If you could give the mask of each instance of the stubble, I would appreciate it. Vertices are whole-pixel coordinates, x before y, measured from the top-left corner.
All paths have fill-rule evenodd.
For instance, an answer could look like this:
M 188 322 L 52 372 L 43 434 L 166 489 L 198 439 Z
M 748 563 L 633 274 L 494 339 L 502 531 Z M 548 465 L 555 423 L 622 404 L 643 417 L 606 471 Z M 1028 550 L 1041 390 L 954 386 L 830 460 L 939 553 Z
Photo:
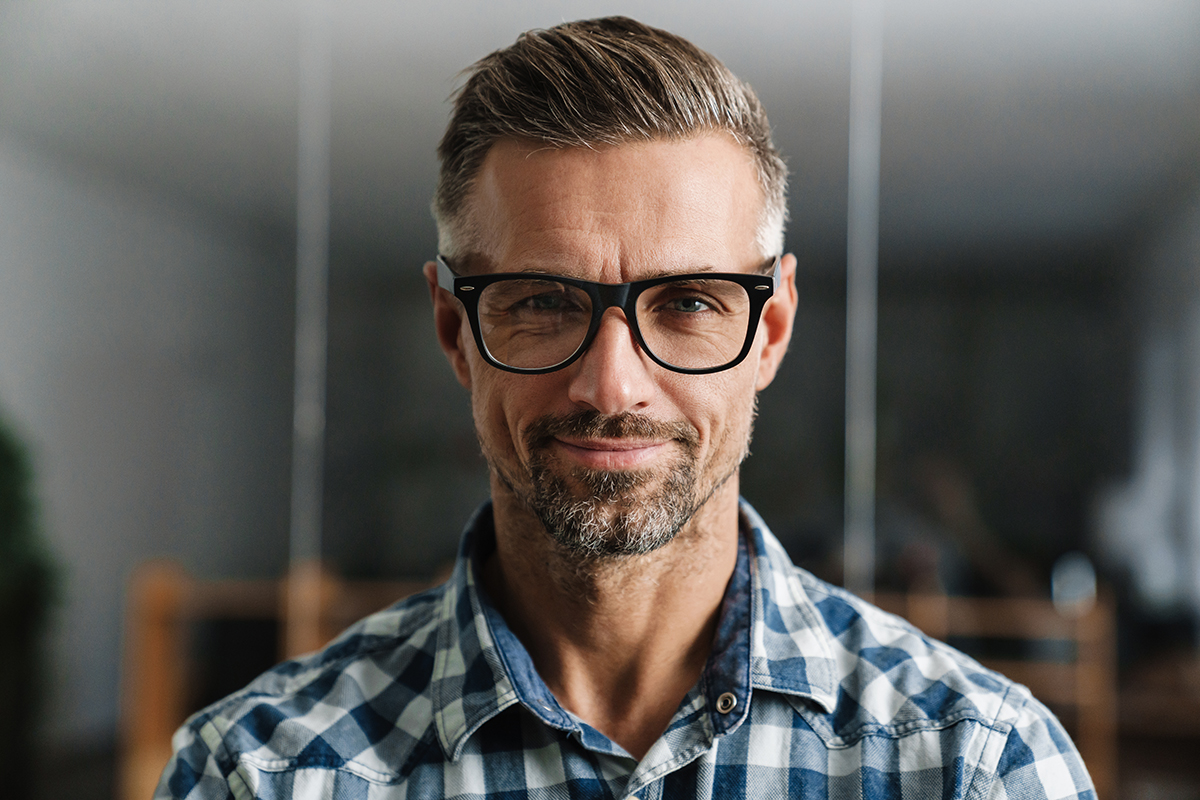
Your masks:
M 748 435 L 737 457 L 707 485 L 701 485 L 698 433 L 684 422 L 660 422 L 635 414 L 605 416 L 587 409 L 567 415 L 545 415 L 529 426 L 523 436 L 529 458 L 520 475 L 510 475 L 503 462 L 483 448 L 490 467 L 520 503 L 536 517 L 558 546 L 578 562 L 589 563 L 651 553 L 672 541 L 696 513 L 733 474 L 748 453 Z M 567 469 L 552 452 L 552 441 L 559 436 L 575 439 L 602 438 L 630 438 L 671 442 L 679 452 L 669 462 L 650 469 L 607 471 L 574 466 Z

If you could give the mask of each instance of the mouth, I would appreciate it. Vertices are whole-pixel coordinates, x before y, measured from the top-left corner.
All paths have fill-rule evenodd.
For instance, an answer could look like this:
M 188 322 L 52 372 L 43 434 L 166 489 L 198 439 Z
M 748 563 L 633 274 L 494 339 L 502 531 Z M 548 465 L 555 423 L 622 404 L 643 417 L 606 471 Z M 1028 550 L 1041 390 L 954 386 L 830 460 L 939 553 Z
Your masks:
M 568 460 L 588 469 L 602 471 L 626 471 L 644 469 L 661 457 L 669 448 L 671 441 L 630 438 L 595 438 L 553 437 L 552 447 Z
M 631 414 L 605 416 L 593 411 L 579 411 L 568 415 L 546 415 L 533 422 L 524 434 L 530 456 L 536 461 L 540 453 L 564 464 L 591 473 L 635 473 L 674 463 L 684 454 L 694 454 L 698 445 L 698 435 L 691 426 L 683 422 L 663 422 Z

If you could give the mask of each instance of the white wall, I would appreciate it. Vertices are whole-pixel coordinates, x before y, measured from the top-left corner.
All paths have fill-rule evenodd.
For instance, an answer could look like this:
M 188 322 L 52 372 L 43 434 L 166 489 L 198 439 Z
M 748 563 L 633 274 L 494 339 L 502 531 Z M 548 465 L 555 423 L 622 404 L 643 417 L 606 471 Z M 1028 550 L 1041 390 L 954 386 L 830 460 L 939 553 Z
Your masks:
M 44 734 L 54 743 L 80 745 L 110 739 L 115 725 L 124 580 L 137 560 L 156 555 L 172 555 L 200 574 L 274 574 L 285 558 L 289 453 L 292 289 L 289 246 L 219 221 L 140 189 L 46 160 L 24 146 L 0 140 L 0 411 L 32 447 L 44 530 L 65 571 L 64 593 L 52 635 L 51 693 Z
M 1128 570 L 1135 589 L 1149 608 L 1168 613 L 1189 612 L 1200 620 L 1200 198 L 1196 196 L 1150 237 L 1135 277 L 1141 291 L 1138 326 L 1142 333 L 1141 354 L 1134 404 L 1135 414 L 1132 473 L 1129 482 L 1107 488 L 1098 501 L 1097 526 L 1100 546 L 1112 564 Z

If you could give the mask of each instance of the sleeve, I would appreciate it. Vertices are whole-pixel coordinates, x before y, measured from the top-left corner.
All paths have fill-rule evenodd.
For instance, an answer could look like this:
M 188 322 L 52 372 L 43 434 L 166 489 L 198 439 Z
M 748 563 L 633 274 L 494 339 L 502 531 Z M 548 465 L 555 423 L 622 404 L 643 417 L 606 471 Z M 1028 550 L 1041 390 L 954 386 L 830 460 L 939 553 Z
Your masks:
M 996 769 L 996 776 L 988 795 L 991 800 L 1007 800 L 1011 798 L 1025 800 L 1096 800 L 1095 790 L 1082 759 L 1075 746 L 1057 718 L 1041 703 L 1030 698 L 1021 710 L 1004 743 Z
M 201 729 L 192 725 L 184 725 L 173 737 L 173 755 L 164 770 L 154 795 L 154 800 L 234 800 L 238 797 L 230 783 L 226 770 L 201 734 Z

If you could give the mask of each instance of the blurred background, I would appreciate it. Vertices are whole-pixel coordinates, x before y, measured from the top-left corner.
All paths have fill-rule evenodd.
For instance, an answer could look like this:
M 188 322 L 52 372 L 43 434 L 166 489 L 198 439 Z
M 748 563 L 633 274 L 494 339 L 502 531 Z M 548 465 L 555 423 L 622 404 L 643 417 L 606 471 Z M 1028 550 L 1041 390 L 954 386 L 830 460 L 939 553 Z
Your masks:
M 1123 796 L 1199 798 L 1200 713 L 1138 727 L 1147 691 L 1175 698 L 1175 709 L 1200 709 L 1197 651 L 1200 610 L 1200 5 L 1193 0 L 889 0 L 885 9 L 879 276 L 879 576 L 884 589 L 1049 595 L 1052 568 L 1065 554 L 1082 552 L 1116 602 Z M 32 619 L 48 608 L 30 684 L 40 692 L 28 793 L 36 797 L 113 797 L 126 583 L 138 562 L 169 556 L 198 578 L 276 578 L 287 568 L 292 412 L 299 13 L 294 2 L 0 0 L 0 419 L 30 512 L 1 532 L 0 557 L 37 575 L 44 592 L 14 596 L 4 618 Z M 528 29 L 581 17 L 621 12 L 684 35 L 719 57 L 760 93 L 792 172 L 788 248 L 799 256 L 800 308 L 790 354 L 778 381 L 762 396 L 758 435 L 742 488 L 800 562 L 837 581 L 842 518 L 850 4 L 800 0 L 617 2 L 357 0 L 331 4 L 332 92 L 330 288 L 323 558 L 345 577 L 429 576 L 452 557 L 463 522 L 488 491 L 465 397 L 436 348 L 420 266 L 437 250 L 429 205 L 436 174 L 435 150 L 459 70 Z

